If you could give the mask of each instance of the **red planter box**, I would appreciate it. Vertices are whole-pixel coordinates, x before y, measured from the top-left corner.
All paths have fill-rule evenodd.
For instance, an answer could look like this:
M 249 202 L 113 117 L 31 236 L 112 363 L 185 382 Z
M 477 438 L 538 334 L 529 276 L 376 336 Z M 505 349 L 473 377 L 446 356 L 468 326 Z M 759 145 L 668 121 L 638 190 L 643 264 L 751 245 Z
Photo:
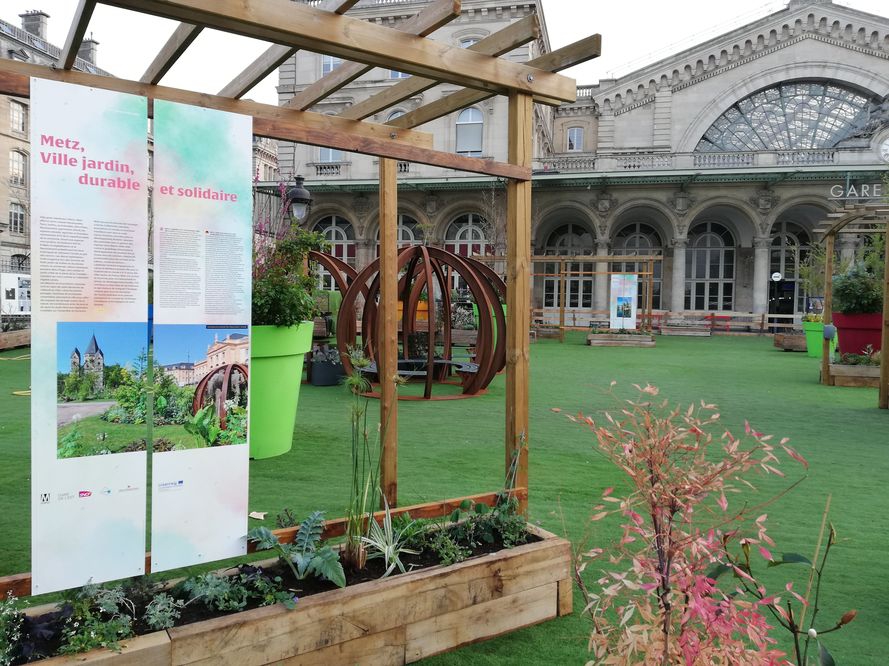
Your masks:
M 881 350 L 882 314 L 878 313 L 858 314 L 848 314 L 834 313 L 832 319 L 837 328 L 838 340 L 838 348 L 841 353 L 863 354 L 865 348 L 870 345 L 874 351 Z

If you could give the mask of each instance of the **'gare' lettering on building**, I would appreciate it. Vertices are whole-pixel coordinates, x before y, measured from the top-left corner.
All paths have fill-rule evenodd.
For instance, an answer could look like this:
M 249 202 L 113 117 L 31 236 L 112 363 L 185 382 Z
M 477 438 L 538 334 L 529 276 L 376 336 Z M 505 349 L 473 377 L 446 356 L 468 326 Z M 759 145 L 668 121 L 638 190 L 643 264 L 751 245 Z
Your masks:
M 878 182 L 876 183 L 850 184 L 846 186 L 838 184 L 831 187 L 830 192 L 831 199 L 881 199 L 884 195 L 883 183 Z

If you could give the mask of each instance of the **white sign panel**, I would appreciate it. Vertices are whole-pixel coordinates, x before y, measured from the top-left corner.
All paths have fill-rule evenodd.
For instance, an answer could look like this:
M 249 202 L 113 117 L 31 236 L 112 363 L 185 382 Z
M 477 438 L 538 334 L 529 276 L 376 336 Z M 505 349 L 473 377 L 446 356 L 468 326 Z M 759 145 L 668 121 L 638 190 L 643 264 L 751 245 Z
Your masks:
M 154 357 L 182 385 L 195 389 L 202 401 L 192 418 L 198 428 L 155 437 L 152 484 L 152 571 L 159 571 L 236 556 L 246 552 L 249 450 L 247 440 L 249 333 L 251 310 L 252 243 L 252 122 L 250 117 L 156 100 L 154 107 L 155 179 L 153 194 L 155 216 L 154 333 Z
M 32 589 L 35 595 L 144 573 L 146 480 L 146 430 L 125 420 L 131 405 L 118 403 L 121 384 L 140 385 L 147 349 L 147 105 L 146 98 L 45 80 L 31 79 L 31 102 L 32 334 Z
M 634 274 L 615 274 L 611 276 L 610 303 L 610 328 L 615 329 L 636 329 L 638 290 L 638 276 Z

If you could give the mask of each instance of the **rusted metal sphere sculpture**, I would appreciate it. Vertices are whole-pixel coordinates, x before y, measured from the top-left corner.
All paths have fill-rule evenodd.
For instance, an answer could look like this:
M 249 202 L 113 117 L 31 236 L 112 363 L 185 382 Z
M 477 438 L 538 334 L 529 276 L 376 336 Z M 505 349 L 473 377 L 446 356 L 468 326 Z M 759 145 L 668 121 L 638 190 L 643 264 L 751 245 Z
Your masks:
M 244 365 L 235 363 L 217 367 L 210 371 L 200 380 L 195 389 L 192 406 L 192 413 L 195 414 L 209 404 L 214 404 L 221 428 L 226 429 L 226 400 L 233 400 L 238 401 L 242 392 L 247 393 L 248 368 Z
M 506 293 L 505 284 L 491 268 L 475 260 L 436 247 L 413 246 L 400 249 L 397 263 L 400 276 L 397 289 L 402 305 L 399 359 L 399 374 L 425 379 L 424 398 L 431 399 L 433 382 L 445 381 L 453 369 L 460 376 L 463 396 L 476 395 L 487 387 L 496 374 L 505 367 L 505 317 L 500 304 Z M 379 309 L 379 258 L 359 272 L 331 255 L 312 251 L 308 259 L 322 265 L 330 274 L 343 295 L 337 322 L 337 343 L 345 371 L 350 374 L 353 369 L 347 350 L 357 346 L 359 326 L 356 307 L 361 306 L 361 346 L 373 369 L 379 357 L 379 342 L 376 328 Z M 455 274 L 461 278 L 477 307 L 479 317 L 474 358 L 471 363 L 455 362 L 452 358 L 451 293 L 450 282 Z M 416 315 L 424 293 L 429 303 L 425 332 L 418 329 Z M 442 322 L 437 322 L 436 299 L 441 302 Z M 412 357 L 411 351 L 424 347 L 422 357 Z M 424 337 L 426 344 L 418 344 Z

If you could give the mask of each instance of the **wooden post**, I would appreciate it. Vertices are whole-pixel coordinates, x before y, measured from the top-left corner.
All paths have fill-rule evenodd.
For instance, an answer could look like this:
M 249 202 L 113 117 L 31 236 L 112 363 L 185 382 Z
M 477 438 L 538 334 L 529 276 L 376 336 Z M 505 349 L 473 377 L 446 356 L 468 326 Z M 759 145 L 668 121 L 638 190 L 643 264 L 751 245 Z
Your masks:
M 397 507 L 397 397 L 394 379 L 397 373 L 398 338 L 397 319 L 397 161 L 381 157 L 379 164 L 380 230 L 380 297 L 377 327 L 379 357 L 377 361 L 380 384 L 380 410 L 381 436 L 380 483 L 383 494 L 390 507 Z
M 889 219 L 886 219 L 886 225 L 884 251 L 884 264 L 883 307 L 881 347 L 880 384 L 879 393 L 879 409 L 889 409 L 889 359 L 886 358 L 889 354 Z
M 824 297 L 822 315 L 823 324 L 826 326 L 832 323 L 832 279 L 835 244 L 835 234 L 829 233 L 826 238 Z M 830 385 L 830 340 L 825 338 L 822 342 L 822 360 L 821 383 L 825 385 Z
M 531 204 L 531 181 L 509 180 L 507 186 L 507 307 L 508 312 L 506 338 L 507 347 L 506 370 L 506 470 L 508 475 L 514 456 L 518 456 L 514 486 L 528 488 L 529 356 L 530 304 Z M 532 157 L 532 97 L 526 94 L 512 93 L 509 98 L 508 113 L 508 161 L 514 165 L 530 166 Z M 527 500 L 523 500 L 520 505 L 523 512 L 527 513 Z
M 653 331 L 653 285 L 654 263 L 654 259 L 649 259 L 647 263 L 648 272 L 646 306 L 648 321 L 647 330 L 650 335 Z

